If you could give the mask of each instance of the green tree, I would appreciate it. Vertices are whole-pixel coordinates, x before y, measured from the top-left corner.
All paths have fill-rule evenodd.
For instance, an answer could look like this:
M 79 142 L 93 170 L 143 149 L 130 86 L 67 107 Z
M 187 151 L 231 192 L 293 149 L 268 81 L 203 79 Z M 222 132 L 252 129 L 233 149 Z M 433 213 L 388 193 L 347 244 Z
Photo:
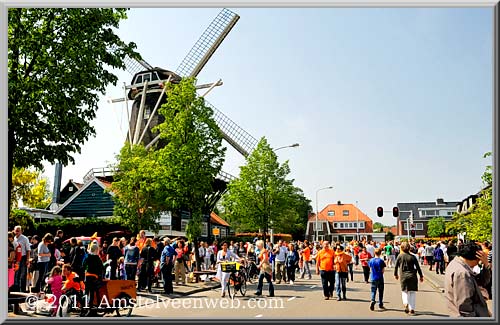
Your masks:
M 445 232 L 445 227 L 446 223 L 444 218 L 442 217 L 435 217 L 430 220 L 429 219 L 428 225 L 427 236 L 430 237 L 437 237 L 441 236 L 446 233 Z
M 110 190 L 115 193 L 114 199 L 115 203 L 114 210 L 114 215 L 120 217 L 125 225 L 135 232 L 137 232 L 142 229 L 149 229 L 156 232 L 160 227 L 156 221 L 159 216 L 159 212 L 167 209 L 164 209 L 166 205 L 162 197 L 162 193 L 157 189 L 161 186 L 159 183 L 166 181 L 160 173 L 160 166 L 161 162 L 157 162 L 154 151 L 147 151 L 142 144 L 131 147 L 130 144 L 126 143 L 117 157 L 118 162 L 115 168 L 114 182 L 112 184 Z
M 136 44 L 123 42 L 115 33 L 120 21 L 126 18 L 126 9 L 98 8 L 11 8 L 8 12 L 8 183 L 11 189 L 13 167 L 25 168 L 32 167 L 41 169 L 44 160 L 54 163 L 58 161 L 65 165 L 69 162 L 74 162 L 72 155 L 80 152 L 81 145 L 91 136 L 96 133 L 90 122 L 95 117 L 98 106 L 99 94 L 103 94 L 108 84 L 117 82 L 117 77 L 109 71 L 113 68 L 124 68 L 123 58 L 128 54 L 134 57 L 139 56 L 133 52 Z M 11 199 L 9 191 L 9 206 Z
M 376 232 L 382 232 L 385 227 L 382 223 L 378 222 L 375 222 L 373 225 L 373 231 Z
M 51 194 L 48 188 L 48 182 L 47 178 L 41 178 L 41 171 L 30 169 L 20 168 L 14 167 L 12 173 L 11 196 L 12 194 L 11 208 L 17 208 L 20 200 L 26 207 L 46 209 L 51 200 Z
M 33 233 L 36 228 L 35 222 L 33 217 L 27 212 L 23 210 L 17 209 L 12 209 L 10 212 L 8 224 L 8 230 L 11 231 L 13 230 L 15 226 L 21 226 L 25 234 L 29 234 Z
M 296 211 L 292 213 L 295 208 L 293 198 L 298 195 L 297 188 L 293 186 L 293 180 L 287 180 L 290 169 L 287 161 L 280 165 L 277 161 L 277 157 L 264 136 L 259 142 L 255 150 L 247 158 L 246 164 L 240 167 L 240 177 L 230 182 L 228 186 L 228 190 L 223 199 L 223 205 L 231 216 L 230 221 L 241 227 L 240 231 L 251 231 L 264 230 L 264 240 L 269 227 L 272 223 L 274 229 L 284 229 L 289 221 L 289 216 L 293 214 L 292 221 L 297 219 Z
M 116 194 L 117 207 L 114 213 L 125 219 L 127 224 L 137 223 L 137 218 L 141 219 L 140 227 L 154 225 L 161 211 L 177 211 L 181 209 L 190 212 L 190 219 L 186 231 L 187 238 L 196 244 L 201 234 L 201 225 L 204 212 L 208 214 L 213 207 L 208 206 L 206 198 L 213 190 L 213 181 L 221 169 L 224 159 L 225 149 L 222 145 L 222 136 L 213 117 L 213 110 L 205 104 L 204 99 L 196 95 L 194 79 L 183 79 L 178 85 L 167 84 L 167 102 L 158 110 L 165 118 L 165 122 L 155 127 L 153 131 L 159 131 L 160 137 L 164 140 L 165 146 L 147 151 L 142 144 L 129 149 L 130 145 L 126 143 L 118 158 L 116 179 L 111 188 Z
M 482 180 L 485 187 L 480 192 L 475 204 L 470 209 L 467 213 L 463 214 L 455 213 L 451 222 L 448 223 L 446 228 L 448 232 L 456 234 L 465 232 L 468 239 L 482 241 L 492 239 L 492 166 L 487 164 L 485 171 L 482 176 Z M 487 158 L 491 156 L 491 151 L 484 154 L 483 158 Z
M 390 241 L 394 240 L 395 236 L 391 231 L 388 231 L 385 236 L 385 241 Z

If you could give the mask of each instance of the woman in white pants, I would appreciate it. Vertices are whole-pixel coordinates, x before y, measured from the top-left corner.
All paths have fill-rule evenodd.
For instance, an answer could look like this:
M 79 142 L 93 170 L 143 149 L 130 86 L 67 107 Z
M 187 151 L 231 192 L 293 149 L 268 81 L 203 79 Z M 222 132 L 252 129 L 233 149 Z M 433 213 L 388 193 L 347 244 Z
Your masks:
M 225 241 L 222 244 L 222 249 L 217 253 L 217 257 L 216 261 L 217 265 L 217 273 L 216 277 L 221 280 L 221 297 L 224 297 L 226 288 L 230 275 L 230 273 L 222 272 L 220 263 L 222 262 L 239 261 L 240 259 L 237 254 L 235 254 L 232 250 L 228 250 L 228 245 Z
M 417 272 L 420 277 L 420 282 L 423 282 L 424 278 L 418 261 L 415 255 L 410 254 L 410 248 L 409 243 L 405 242 L 401 244 L 401 249 L 402 253 L 398 255 L 398 256 L 394 270 L 394 275 L 396 280 L 400 279 L 402 294 L 402 299 L 405 310 L 405 312 L 414 315 L 416 306 L 416 291 L 418 291 L 418 285 Z M 398 272 L 401 267 L 401 276 Z

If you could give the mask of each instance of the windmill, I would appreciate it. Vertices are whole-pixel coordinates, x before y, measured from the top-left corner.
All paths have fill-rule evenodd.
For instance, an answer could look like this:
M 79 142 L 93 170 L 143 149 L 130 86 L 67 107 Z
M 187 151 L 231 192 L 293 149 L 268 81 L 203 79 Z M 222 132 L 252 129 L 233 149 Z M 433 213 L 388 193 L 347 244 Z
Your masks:
M 126 70 L 133 75 L 131 84 L 124 87 L 126 94 L 123 98 L 110 100 L 113 103 L 125 101 L 129 118 L 129 125 L 127 140 L 132 144 L 143 143 L 147 149 L 155 145 L 161 148 L 164 144 L 159 135 L 152 132 L 153 128 L 164 121 L 164 117 L 158 113 L 158 109 L 166 100 L 164 83 L 179 83 L 183 77 L 197 77 L 222 42 L 240 18 L 237 14 L 227 9 L 223 9 L 210 24 L 174 72 L 158 67 L 154 67 L 142 59 L 136 60 L 129 57 L 125 58 Z M 220 130 L 224 140 L 246 158 L 257 145 L 257 140 L 214 106 L 205 100 L 205 104 L 212 108 L 214 112 L 214 118 Z M 225 192 L 227 184 L 234 177 L 227 173 L 221 171 L 214 182 L 214 192 L 208 200 L 210 208 L 214 207 L 221 195 Z M 203 97 L 215 87 L 222 85 L 222 80 L 210 84 L 196 85 L 197 89 L 209 88 L 203 95 Z M 133 101 L 131 115 L 128 111 L 128 100 Z

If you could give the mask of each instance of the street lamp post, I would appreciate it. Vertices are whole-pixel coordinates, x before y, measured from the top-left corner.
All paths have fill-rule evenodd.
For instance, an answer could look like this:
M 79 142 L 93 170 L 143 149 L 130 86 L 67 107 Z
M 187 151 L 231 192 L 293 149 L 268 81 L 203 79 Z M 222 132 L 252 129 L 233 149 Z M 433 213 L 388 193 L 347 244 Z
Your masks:
M 316 193 L 316 208 L 315 225 L 315 240 L 317 243 L 318 239 L 318 212 L 319 214 L 318 205 L 318 195 L 319 191 L 328 189 L 332 189 L 333 187 L 334 186 L 331 186 L 323 188 L 317 190 Z
M 356 220 L 357 218 L 356 227 L 356 231 L 357 237 L 356 235 L 356 239 L 359 243 L 359 223 L 358 208 L 359 210 L 358 205 L 358 201 L 356 201 Z
M 279 147 L 275 149 L 271 149 L 273 150 L 273 152 L 279 151 L 278 150 L 286 148 L 292 148 L 299 147 L 299 143 L 296 143 L 286 146 Z M 271 221 L 270 238 L 270 242 L 273 243 L 274 237 L 274 232 L 272 220 Z M 264 240 L 265 242 L 267 228 L 267 224 L 268 220 L 266 220 L 266 226 L 264 230 Z M 269 219 L 270 215 L 268 218 Z

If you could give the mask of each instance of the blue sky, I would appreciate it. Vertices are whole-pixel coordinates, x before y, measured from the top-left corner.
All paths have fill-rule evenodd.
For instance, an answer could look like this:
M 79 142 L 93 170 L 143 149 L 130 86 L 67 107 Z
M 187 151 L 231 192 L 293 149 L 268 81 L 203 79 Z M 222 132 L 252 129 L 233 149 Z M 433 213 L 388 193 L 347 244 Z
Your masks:
M 316 189 L 332 185 L 335 189 L 319 193 L 319 208 L 340 200 L 346 203 L 359 202 L 360 209 L 376 220 L 376 207 L 380 205 L 389 210 L 399 202 L 432 201 L 439 197 L 449 201 L 458 201 L 481 188 L 481 176 L 488 161 L 481 156 L 492 147 L 492 8 L 464 8 L 433 9 L 415 8 L 393 9 L 360 8 L 282 9 L 232 9 L 242 17 L 198 77 L 200 84 L 223 79 L 224 85 L 211 92 L 207 99 L 256 138 L 265 136 L 274 148 L 299 142 L 301 147 L 279 150 L 279 161 L 289 160 L 295 184 L 303 189 L 315 209 Z M 125 41 L 135 41 L 144 59 L 153 65 L 174 71 L 220 9 L 157 9 L 130 9 L 128 19 L 121 24 L 118 33 Z M 69 178 L 79 181 L 90 168 L 106 166 L 120 150 L 126 135 L 126 108 L 121 104 L 107 104 L 106 97 L 122 97 L 122 82 L 130 83 L 131 75 L 119 70 L 120 83 L 109 87 L 93 122 L 97 135 L 85 144 L 80 155 L 75 155 L 76 164 L 63 168 L 63 186 Z M 228 148 L 224 171 L 237 175 L 244 160 L 234 149 Z M 55 167 L 45 164 L 45 175 L 52 180 Z M 386 216 L 381 221 L 387 224 L 395 223 L 392 217 Z

